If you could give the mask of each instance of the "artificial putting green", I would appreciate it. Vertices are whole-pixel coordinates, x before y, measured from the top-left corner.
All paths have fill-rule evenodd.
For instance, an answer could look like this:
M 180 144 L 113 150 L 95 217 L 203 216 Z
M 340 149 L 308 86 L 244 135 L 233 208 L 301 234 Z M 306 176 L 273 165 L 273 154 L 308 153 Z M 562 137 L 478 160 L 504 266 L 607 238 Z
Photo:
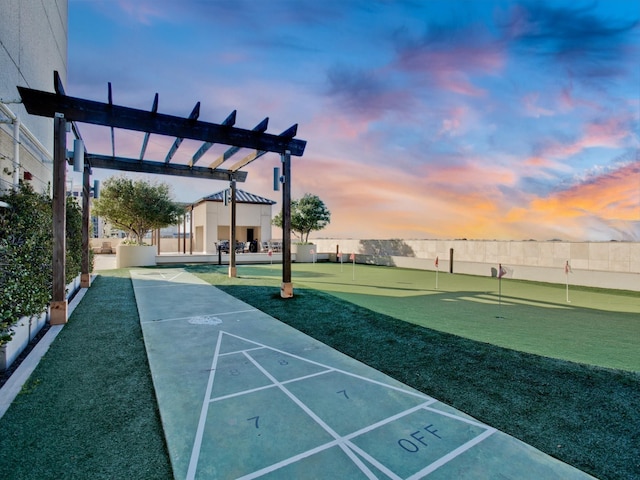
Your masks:
M 436 290 L 436 272 L 364 265 L 325 263 L 293 264 L 292 280 L 295 288 L 312 288 L 380 313 L 425 327 L 479 341 L 528 353 L 593 365 L 640 372 L 640 296 L 637 292 L 609 290 L 569 286 L 569 302 L 567 302 L 565 285 L 544 284 L 503 278 L 499 297 L 499 280 L 495 278 L 443 273 L 439 272 Z M 276 281 L 280 272 L 280 266 L 239 267 L 239 276 L 272 277 Z
M 640 421 L 640 373 L 596 366 L 527 353 L 426 328 L 341 299 L 335 292 L 327 293 L 308 287 L 312 282 L 339 290 L 361 289 L 359 298 L 389 295 L 389 289 L 404 297 L 394 297 L 398 302 L 411 296 L 410 275 L 403 276 L 394 289 L 379 286 L 375 277 L 390 273 L 426 275 L 430 273 L 361 266 L 356 266 L 356 280 L 353 284 L 352 273 L 344 264 L 341 278 L 336 275 L 334 265 L 294 265 L 293 277 L 295 297 L 287 300 L 280 299 L 280 266 L 238 267 L 238 278 L 228 278 L 225 266 L 189 266 L 188 270 L 236 297 L 334 348 L 525 442 L 603 480 L 640 479 L 640 433 L 637 427 Z M 612 309 L 627 309 L 637 296 L 613 291 Z M 552 286 L 561 297 L 557 304 L 562 305 L 564 290 Z M 422 315 L 427 316 L 433 311 L 425 305 Z M 467 298 L 471 289 L 460 289 Z M 492 294 L 475 290 L 472 294 Z M 440 292 L 434 292 L 430 298 L 435 299 Z M 440 283 L 439 290 L 445 290 L 445 285 Z M 599 293 L 584 288 L 586 293 Z M 572 304 L 579 302 L 572 296 Z M 478 306 L 484 303 L 468 302 Z

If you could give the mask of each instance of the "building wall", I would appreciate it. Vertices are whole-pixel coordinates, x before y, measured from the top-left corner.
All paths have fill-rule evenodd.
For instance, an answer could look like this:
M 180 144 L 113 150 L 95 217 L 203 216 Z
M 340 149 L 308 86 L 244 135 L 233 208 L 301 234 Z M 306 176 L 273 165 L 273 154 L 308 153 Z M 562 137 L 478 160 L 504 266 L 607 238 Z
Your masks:
M 502 264 L 507 270 L 507 277 L 519 279 L 557 283 L 564 283 L 567 279 L 564 268 L 568 260 L 573 271 L 569 277 L 571 283 L 579 285 L 640 291 L 640 242 L 554 242 L 490 241 L 428 240 L 400 240 L 314 239 L 318 252 L 335 254 L 337 249 L 345 254 L 356 253 L 358 262 L 430 270 L 435 270 L 435 258 L 439 259 L 439 271 L 450 272 L 450 252 L 453 248 L 453 273 L 459 273 L 490 276 L 496 274 L 498 264 Z
M 217 241 L 229 240 L 230 212 L 230 206 L 225 206 L 223 202 L 206 201 L 201 203 L 194 207 L 193 214 L 194 222 L 195 246 L 200 252 L 215 253 Z M 270 240 L 272 211 L 271 213 L 271 205 L 238 203 L 236 207 L 236 233 L 238 241 L 247 241 L 247 228 L 254 228 L 254 239 L 260 242 Z
M 21 122 L 20 143 L 20 178 L 24 178 L 24 170 L 32 174 L 31 183 L 37 191 L 44 191 L 52 176 L 53 126 L 52 119 L 28 115 L 22 104 L 13 102 L 19 99 L 17 85 L 53 92 L 53 71 L 58 70 L 64 85 L 67 77 L 68 0 L 0 0 L 0 98 L 5 105 L 0 111 L 0 122 L 11 122 L 11 116 L 17 116 Z M 13 170 L 13 125 L 9 123 L 0 123 L 0 189 L 10 186 L 13 181 L 12 173 L 6 174 L 4 169 Z

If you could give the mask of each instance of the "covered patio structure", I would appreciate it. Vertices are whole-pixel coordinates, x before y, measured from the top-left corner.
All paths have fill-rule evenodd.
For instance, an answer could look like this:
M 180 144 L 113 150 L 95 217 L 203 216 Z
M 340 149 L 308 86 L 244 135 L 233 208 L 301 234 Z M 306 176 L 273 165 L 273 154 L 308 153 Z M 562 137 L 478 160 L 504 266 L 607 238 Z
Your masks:
M 90 177 L 94 168 L 229 181 L 231 216 L 230 242 L 235 245 L 236 195 L 236 182 L 245 182 L 247 174 L 242 168 L 268 152 L 279 153 L 282 162 L 283 240 L 283 261 L 281 295 L 284 299 L 294 295 L 291 280 L 290 209 L 291 193 L 291 156 L 303 156 L 307 141 L 294 138 L 297 134 L 297 123 L 278 135 L 267 133 L 268 117 L 251 130 L 235 127 L 236 114 L 235 110 L 219 124 L 199 121 L 200 101 L 196 104 L 187 118 L 158 113 L 158 93 L 154 97 L 151 111 L 146 111 L 113 104 L 111 84 L 108 84 L 108 103 L 71 97 L 66 94 L 59 75 L 54 71 L 54 93 L 17 86 L 27 113 L 54 119 L 53 198 L 54 245 L 53 258 L 53 283 L 51 307 L 51 324 L 58 324 L 67 322 L 67 301 L 65 297 L 65 255 L 66 201 L 67 131 L 71 130 L 75 136 L 73 166 L 83 172 L 83 256 L 81 278 L 82 286 L 88 287 L 90 283 L 89 260 L 89 219 Z M 86 151 L 78 126 L 79 122 L 108 127 L 111 133 L 112 155 L 93 154 Z M 114 128 L 144 132 L 140 154 L 136 158 L 116 156 Z M 176 138 L 163 160 L 144 159 L 149 139 L 152 134 Z M 188 164 L 172 162 L 174 155 L 185 139 L 201 141 L 202 145 L 192 156 Z M 215 143 L 228 146 L 224 153 L 206 166 L 195 166 Z M 220 168 L 234 156 L 248 149 L 249 153 L 226 168 Z M 233 252 L 228 275 L 236 276 L 235 258 Z

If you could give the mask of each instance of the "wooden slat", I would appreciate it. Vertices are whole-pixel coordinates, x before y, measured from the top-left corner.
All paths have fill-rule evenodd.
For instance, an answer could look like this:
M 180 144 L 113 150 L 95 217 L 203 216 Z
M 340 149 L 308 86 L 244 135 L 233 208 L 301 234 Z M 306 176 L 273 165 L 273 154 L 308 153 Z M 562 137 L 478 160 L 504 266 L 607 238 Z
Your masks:
M 202 146 L 199 149 L 193 156 L 189 164 L 191 166 L 195 165 L 195 163 L 215 144 L 211 142 L 204 142 Z M 235 125 L 237 112 L 235 109 L 222 123 L 221 125 L 226 126 L 231 126 Z
M 261 151 L 257 151 L 250 154 L 230 167 L 229 170 L 236 171 L 241 168 L 254 161 L 267 153 L 269 153 L 263 150 Z M 287 137 L 291 138 L 296 135 L 297 131 L 297 123 L 280 134 L 279 136 L 283 137 Z
M 240 146 L 233 146 L 228 149 L 217 159 L 209 165 L 209 168 L 216 168 L 237 153 L 242 147 Z M 256 132 L 261 133 L 265 132 L 268 126 L 269 117 L 267 117 L 256 126 L 253 130 L 252 128 L 252 132 Z
M 114 128 L 112 125 L 110 128 L 111 137 L 112 153 L 112 154 L 115 158 L 115 143 L 114 132 Z M 108 102 L 111 107 L 113 105 L 112 90 L 112 86 L 111 82 L 108 82 Z
M 99 168 L 116 170 L 188 177 L 228 181 L 234 179 L 240 182 L 244 182 L 247 176 L 247 172 L 232 172 L 228 170 L 216 169 L 211 169 L 207 167 L 192 167 L 183 164 L 148 161 L 141 162 L 137 159 L 93 154 L 87 154 L 94 168 Z
M 139 160 L 141 161 L 145 158 L 144 157 L 148 143 L 149 138 L 150 134 L 149 132 L 146 132 L 144 137 L 142 146 Z M 151 113 L 156 115 L 158 108 L 158 104 L 159 96 L 157 92 L 154 97 L 154 101 L 153 101 Z
M 184 138 L 178 136 L 174 141 L 174 142 L 167 155 L 165 159 L 165 163 L 169 163 L 175 154 L 177 150 L 181 144 Z M 200 111 L 200 102 L 197 103 L 188 118 L 191 121 L 195 121 L 199 117 Z
M 76 98 L 22 87 L 18 87 L 24 106 L 30 114 L 53 118 L 56 112 L 63 113 L 68 120 L 130 130 L 211 142 L 256 150 L 263 150 L 280 153 L 289 150 L 293 156 L 303 156 L 307 141 L 296 139 L 288 139 L 265 133 L 258 134 L 254 131 L 199 121 L 193 122 L 183 118 L 164 114 L 154 114 L 141 110 L 115 105 L 111 107 L 104 103 Z

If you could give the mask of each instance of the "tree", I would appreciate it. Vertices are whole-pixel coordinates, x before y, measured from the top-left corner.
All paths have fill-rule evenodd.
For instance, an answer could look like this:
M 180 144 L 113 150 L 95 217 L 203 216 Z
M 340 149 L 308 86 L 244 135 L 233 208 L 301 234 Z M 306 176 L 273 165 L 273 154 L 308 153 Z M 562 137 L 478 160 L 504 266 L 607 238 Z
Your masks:
M 296 200 L 292 200 L 291 205 L 291 230 L 295 233 L 299 234 L 301 241 L 307 243 L 309 235 L 311 231 L 317 231 L 326 227 L 330 222 L 330 212 L 322 201 L 318 196 L 307 193 L 301 198 Z M 283 224 L 282 210 L 274 218 L 272 222 L 275 226 L 282 228 Z
M 114 226 L 126 231 L 129 237 L 139 245 L 143 245 L 145 237 L 151 230 L 161 228 L 177 223 L 180 216 L 183 212 L 183 208 L 171 200 L 169 186 L 163 183 L 155 184 L 142 180 L 134 181 L 124 177 L 111 177 L 105 181 L 99 198 L 94 201 L 94 214 L 105 218 Z

